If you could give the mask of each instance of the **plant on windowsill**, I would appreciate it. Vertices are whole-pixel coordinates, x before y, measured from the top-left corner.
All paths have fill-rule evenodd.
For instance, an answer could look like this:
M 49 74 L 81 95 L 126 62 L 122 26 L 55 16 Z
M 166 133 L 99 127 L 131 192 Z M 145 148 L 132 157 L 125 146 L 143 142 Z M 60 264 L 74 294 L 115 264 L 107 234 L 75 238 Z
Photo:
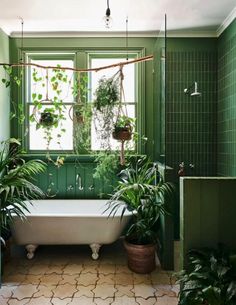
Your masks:
M 188 259 L 187 269 L 176 274 L 178 281 L 176 282 L 180 284 L 179 305 L 232 305 L 236 304 L 236 253 L 231 253 L 224 245 L 219 245 L 218 249 L 211 249 L 207 248 L 190 250 L 187 255 Z
M 32 177 L 43 172 L 46 168 L 46 164 L 40 160 L 36 160 L 24 161 L 20 156 L 19 145 L 20 147 L 20 142 L 12 137 L 8 141 L 1 142 L 0 159 L 0 200 L 1 202 L 0 209 L 1 242 L 3 246 L 10 237 L 10 226 L 14 215 L 17 215 L 23 219 L 25 214 L 28 210 L 25 201 L 29 201 L 35 199 L 43 197 L 44 195 L 40 188 L 35 185 L 32 181 Z
M 131 270 L 138 273 L 149 273 L 155 269 L 155 255 L 158 236 L 158 221 L 161 214 L 167 214 L 167 206 L 173 198 L 174 192 L 174 187 L 172 183 L 164 182 L 160 174 L 147 157 L 143 157 L 132 163 L 125 169 L 120 172 L 119 176 L 120 180 L 111 197 L 108 202 L 108 208 L 110 217 L 112 217 L 120 207 L 123 207 L 123 214 L 126 209 L 132 212 L 133 216 L 133 220 L 128 228 L 125 238 L 124 244 L 127 251 L 128 259 L 128 265 Z

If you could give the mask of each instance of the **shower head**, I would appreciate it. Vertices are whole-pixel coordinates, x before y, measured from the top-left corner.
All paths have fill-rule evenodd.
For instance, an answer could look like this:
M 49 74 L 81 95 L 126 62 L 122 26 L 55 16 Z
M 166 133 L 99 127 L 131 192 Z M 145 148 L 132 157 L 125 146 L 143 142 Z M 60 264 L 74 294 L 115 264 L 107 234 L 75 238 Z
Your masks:
M 202 93 L 198 92 L 198 85 L 196 81 L 192 84 L 192 85 L 187 88 L 184 89 L 184 93 L 186 94 L 190 94 L 190 96 L 200 96 L 201 94 Z M 193 88 L 195 90 L 192 92 L 189 90 L 191 89 Z
M 193 92 L 189 95 L 194 96 L 200 96 L 201 94 L 202 93 L 198 92 L 198 87 L 197 82 L 194 82 L 194 92 Z

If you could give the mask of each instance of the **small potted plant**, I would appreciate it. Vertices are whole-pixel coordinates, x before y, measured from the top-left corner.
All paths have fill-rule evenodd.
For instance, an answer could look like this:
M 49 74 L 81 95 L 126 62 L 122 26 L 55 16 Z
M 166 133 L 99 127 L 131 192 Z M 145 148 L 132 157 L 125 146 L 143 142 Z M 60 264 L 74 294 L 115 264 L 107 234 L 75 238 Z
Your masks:
M 124 115 L 118 117 L 116 122 L 114 126 L 114 131 L 113 129 L 112 135 L 114 139 L 124 141 L 131 140 L 133 127 L 134 127 L 135 120 L 134 119 Z
M 137 160 L 136 164 L 131 164 L 125 169 L 121 171 L 119 175 L 120 179 L 114 193 L 108 201 L 108 209 L 110 212 L 110 216 L 114 215 L 119 208 L 122 207 L 124 213 L 126 209 L 132 212 L 133 216 L 133 220 L 128 228 L 125 238 L 124 243 L 128 258 L 128 267 L 133 271 L 137 273 L 149 273 L 155 269 L 155 256 L 158 237 L 158 221 L 161 214 L 165 214 L 167 202 L 173 197 L 174 187 L 171 183 L 164 182 L 156 167 L 145 157 Z
M 39 124 L 46 128 L 54 126 L 58 121 L 58 115 L 54 113 L 56 111 L 52 108 L 45 108 L 43 112 L 41 112 L 39 122 Z

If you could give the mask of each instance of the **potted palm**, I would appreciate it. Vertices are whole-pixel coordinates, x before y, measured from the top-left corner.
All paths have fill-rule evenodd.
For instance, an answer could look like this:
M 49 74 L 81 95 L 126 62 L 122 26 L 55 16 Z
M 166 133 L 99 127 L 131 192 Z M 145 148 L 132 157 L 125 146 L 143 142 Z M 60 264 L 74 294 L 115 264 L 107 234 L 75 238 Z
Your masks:
M 156 247 L 158 239 L 158 221 L 161 214 L 167 213 L 166 204 L 172 197 L 174 190 L 172 183 L 164 182 L 160 174 L 156 168 L 147 158 L 139 158 L 135 165 L 131 165 L 121 171 L 119 175 L 120 179 L 114 193 L 108 201 L 108 208 L 110 211 L 110 216 L 114 215 L 119 208 L 123 207 L 123 214 L 127 208 L 133 215 L 133 220 L 127 230 L 124 242 L 125 249 L 127 250 L 128 261 L 128 265 L 131 270 L 138 273 L 148 273 L 154 270 L 156 265 L 155 260 Z
M 24 212 L 28 211 L 25 202 L 44 196 L 43 192 L 32 181 L 32 177 L 37 174 L 43 172 L 46 168 L 46 164 L 40 160 L 29 160 L 27 162 L 20 157 L 19 150 L 20 142 L 17 140 L 12 138 L 1 143 L 2 147 L 0 153 L 0 203 L 1 201 L 0 211 L 1 244 L 2 248 L 6 245 L 6 241 L 10 236 L 10 231 L 9 227 L 11 223 L 14 213 L 24 219 Z

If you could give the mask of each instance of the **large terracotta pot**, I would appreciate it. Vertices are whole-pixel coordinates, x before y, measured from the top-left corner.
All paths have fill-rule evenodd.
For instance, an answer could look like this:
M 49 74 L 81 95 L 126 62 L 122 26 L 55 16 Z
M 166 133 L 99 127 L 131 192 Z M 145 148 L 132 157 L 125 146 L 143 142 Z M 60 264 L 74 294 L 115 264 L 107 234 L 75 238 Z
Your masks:
M 128 266 L 130 270 L 135 272 L 138 273 L 144 274 L 152 272 L 156 267 L 155 257 L 156 249 L 156 245 L 154 244 L 142 245 L 138 245 L 130 243 L 126 240 L 124 240 L 124 245 L 127 252 L 128 262 Z

